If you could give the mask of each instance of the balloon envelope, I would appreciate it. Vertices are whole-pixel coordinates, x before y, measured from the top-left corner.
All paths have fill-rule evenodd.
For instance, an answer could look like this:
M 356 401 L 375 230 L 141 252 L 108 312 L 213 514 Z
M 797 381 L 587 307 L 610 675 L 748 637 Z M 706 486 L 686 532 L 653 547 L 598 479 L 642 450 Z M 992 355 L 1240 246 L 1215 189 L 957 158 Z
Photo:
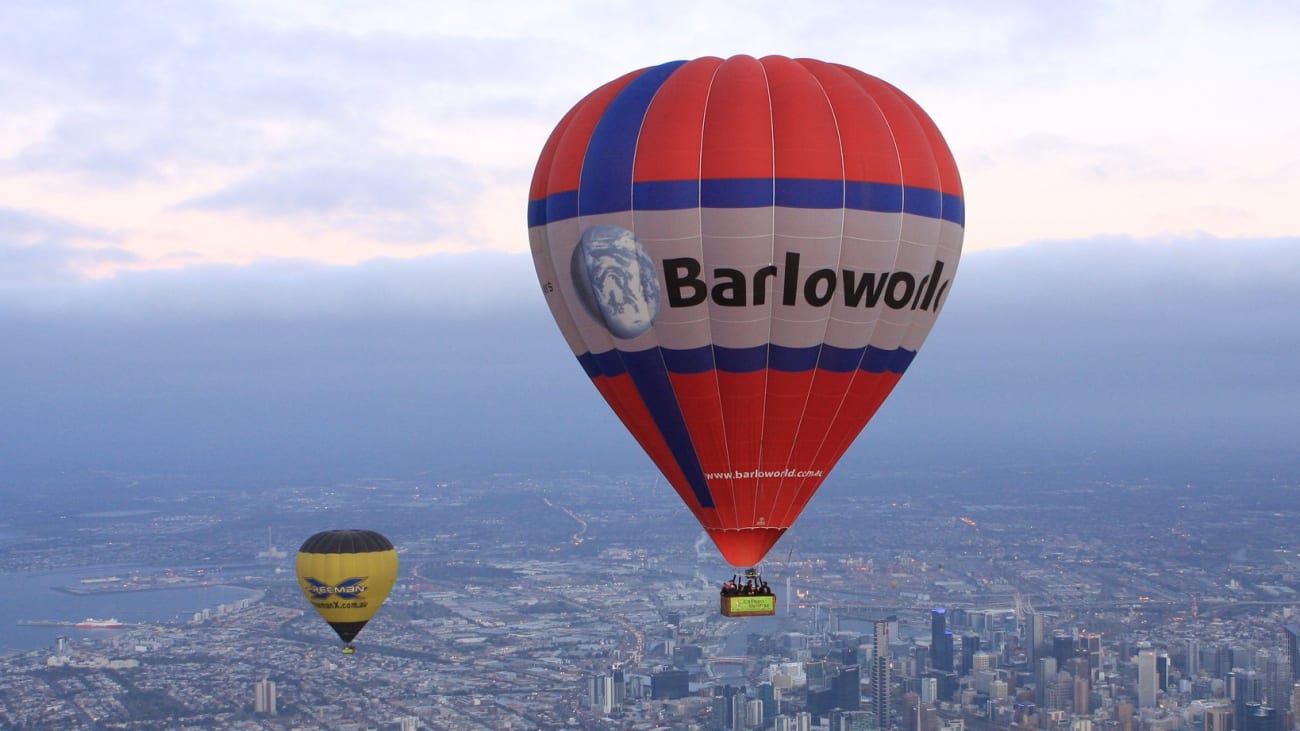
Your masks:
M 296 562 L 296 570 L 301 589 L 316 610 L 330 625 L 345 643 L 351 642 L 380 607 L 392 589 L 397 575 L 398 561 L 396 550 L 389 540 L 375 531 L 341 529 L 324 531 L 311 536 L 301 545 Z
M 529 237 L 542 289 L 561 331 L 590 379 L 734 566 L 755 565 L 799 515 L 827 474 L 882 403 L 913 359 L 944 303 L 958 265 L 964 226 L 964 206 L 958 170 L 940 132 L 919 106 L 895 87 L 855 69 L 808 59 L 733 57 L 679 61 L 631 72 L 594 90 L 562 119 L 542 150 L 529 193 Z

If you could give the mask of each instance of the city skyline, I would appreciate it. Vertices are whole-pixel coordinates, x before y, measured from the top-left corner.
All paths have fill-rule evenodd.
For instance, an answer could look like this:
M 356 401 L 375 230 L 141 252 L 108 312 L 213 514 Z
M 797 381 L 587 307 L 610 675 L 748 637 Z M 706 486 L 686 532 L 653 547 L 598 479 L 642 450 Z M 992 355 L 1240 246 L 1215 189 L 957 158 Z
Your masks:
M 341 729 L 415 719 L 416 728 L 457 729 L 520 723 L 536 728 L 641 729 L 646 722 L 678 729 L 762 716 L 767 729 L 804 714 L 824 721 L 889 705 L 899 729 L 912 729 L 914 720 L 989 729 L 1064 719 L 1107 727 L 1131 717 L 1134 730 L 1199 731 L 1201 716 L 1268 709 L 1275 720 L 1289 719 L 1290 655 L 1297 597 L 1294 490 L 1255 484 L 1258 501 L 1240 503 L 1227 531 L 1214 485 L 1095 484 L 1076 480 L 1049 489 L 1053 474 L 1027 474 L 993 506 L 972 490 L 941 490 L 923 477 L 875 500 L 832 490 L 765 567 L 777 585 L 794 589 L 776 617 L 738 621 L 718 616 L 712 576 L 726 567 L 690 540 L 696 531 L 670 518 L 683 511 L 671 496 L 640 494 L 643 479 L 591 474 L 550 481 L 521 476 L 442 484 L 383 482 L 295 487 L 230 495 L 206 487 L 139 491 L 120 510 L 64 516 L 42 526 L 39 511 L 23 512 L 30 531 L 0 543 L 0 561 L 52 573 L 71 591 L 99 598 L 105 607 L 126 591 L 168 603 L 173 592 L 201 593 L 203 583 L 244 587 L 176 620 L 149 609 L 127 615 L 129 626 L 107 631 L 48 627 L 48 641 L 19 651 L 0 651 L 0 725 L 80 728 L 132 718 L 144 729 L 185 721 L 197 728 L 290 729 L 306 723 Z M 357 654 L 341 656 L 337 637 L 302 598 L 285 556 L 266 551 L 267 525 L 279 536 L 303 535 L 319 524 L 321 513 L 384 528 L 404 558 L 394 594 L 357 639 Z M 937 608 L 953 644 L 954 669 L 931 657 Z M 150 564 L 108 575 L 95 562 L 102 545 L 118 545 L 117 559 Z M 28 619 L 58 619 L 58 602 L 40 604 L 30 586 L 23 593 Z M 257 714 L 257 684 L 273 682 L 277 715 Z

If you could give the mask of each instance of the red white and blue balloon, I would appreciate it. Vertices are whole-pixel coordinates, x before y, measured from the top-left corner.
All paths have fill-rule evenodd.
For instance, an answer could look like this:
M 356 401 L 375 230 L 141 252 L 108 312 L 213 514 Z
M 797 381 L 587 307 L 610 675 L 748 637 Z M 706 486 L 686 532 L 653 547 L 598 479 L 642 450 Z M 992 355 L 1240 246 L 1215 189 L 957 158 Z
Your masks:
M 917 104 L 894 86 L 852 68 L 809 59 L 735 57 L 678 61 L 631 72 L 592 91 L 561 120 L 543 149 L 532 181 L 528 210 L 530 241 L 540 282 L 560 330 L 595 385 L 733 566 L 755 566 L 786 530 L 907 369 L 946 301 L 959 260 L 964 228 L 963 192 L 955 162 L 937 127 Z

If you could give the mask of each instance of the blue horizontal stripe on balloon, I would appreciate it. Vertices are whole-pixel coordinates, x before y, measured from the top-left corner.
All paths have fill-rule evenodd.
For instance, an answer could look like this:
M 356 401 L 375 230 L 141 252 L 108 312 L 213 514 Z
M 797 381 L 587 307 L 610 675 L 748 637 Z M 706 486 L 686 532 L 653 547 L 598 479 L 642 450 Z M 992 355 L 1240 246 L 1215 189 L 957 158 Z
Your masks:
M 528 206 L 528 225 L 532 227 L 576 217 L 631 210 L 681 210 L 697 208 L 754 208 L 775 205 L 791 208 L 812 209 L 839 209 L 891 213 L 901 212 L 949 221 L 964 226 L 964 200 L 959 196 L 925 188 L 865 182 L 793 179 L 719 179 L 696 181 L 658 181 L 633 183 L 630 193 L 631 209 L 628 189 L 622 186 L 584 187 L 580 197 L 578 191 L 566 191 L 553 194 L 544 199 L 530 200 Z
M 779 372 L 800 373 L 818 369 L 830 372 L 847 373 L 857 369 L 872 373 L 905 373 L 917 352 L 901 348 L 886 350 L 870 346 L 863 348 L 849 349 L 826 345 L 796 348 L 774 345 L 749 348 L 733 348 L 711 345 L 685 350 L 655 348 L 637 353 L 646 354 L 657 351 L 668 373 L 686 375 L 704 373 L 715 369 L 727 373 L 750 373 L 769 368 Z M 612 350 L 600 354 L 584 353 L 577 358 L 589 378 L 614 377 L 627 373 L 623 359 L 630 354 Z

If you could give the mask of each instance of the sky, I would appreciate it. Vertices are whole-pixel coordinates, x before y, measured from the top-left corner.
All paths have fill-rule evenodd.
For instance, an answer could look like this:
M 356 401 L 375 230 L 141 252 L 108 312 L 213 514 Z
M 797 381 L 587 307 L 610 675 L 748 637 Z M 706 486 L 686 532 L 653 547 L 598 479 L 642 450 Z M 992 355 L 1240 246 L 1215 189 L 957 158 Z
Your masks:
M 918 101 L 942 129 L 962 172 L 967 215 L 962 268 L 938 325 L 903 382 L 846 459 L 845 471 L 893 462 L 1085 461 L 1154 471 L 1214 461 L 1263 469 L 1294 484 L 1300 429 L 1300 229 L 1293 214 L 1300 183 L 1300 102 L 1294 92 L 1300 10 L 1289 2 L 991 3 L 755 2 L 384 3 L 380 8 L 345 2 L 16 2 L 0 3 L 0 346 L 0 489 L 83 472 L 200 474 L 219 479 L 324 479 L 371 474 L 506 471 L 579 466 L 649 468 L 577 367 L 546 311 L 527 252 L 526 197 L 536 157 L 556 121 L 588 91 L 634 68 L 708 55 L 802 55 L 854 66 L 892 82 Z

